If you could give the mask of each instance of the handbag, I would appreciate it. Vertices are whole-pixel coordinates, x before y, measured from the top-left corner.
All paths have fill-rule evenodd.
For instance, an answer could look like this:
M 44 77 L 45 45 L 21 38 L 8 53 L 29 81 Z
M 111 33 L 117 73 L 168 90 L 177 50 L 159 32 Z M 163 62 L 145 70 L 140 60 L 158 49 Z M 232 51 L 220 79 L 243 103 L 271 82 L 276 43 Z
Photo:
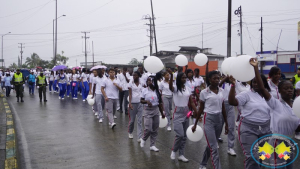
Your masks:
M 72 83 L 72 86 L 75 87 L 76 85 L 76 83 Z

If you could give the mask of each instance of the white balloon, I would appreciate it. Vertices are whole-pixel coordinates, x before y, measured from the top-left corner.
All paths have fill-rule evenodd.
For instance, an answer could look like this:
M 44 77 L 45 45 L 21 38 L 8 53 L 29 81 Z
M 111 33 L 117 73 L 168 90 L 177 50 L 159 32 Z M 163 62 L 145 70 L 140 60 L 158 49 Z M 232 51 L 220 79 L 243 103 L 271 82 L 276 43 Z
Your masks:
M 204 53 L 200 53 L 198 54 L 194 57 L 194 61 L 196 65 L 200 66 L 204 66 L 208 61 L 208 59 L 207 55 L 203 54 Z
M 233 61 L 230 67 L 232 67 L 231 68 L 230 72 L 233 77 L 238 80 L 242 82 L 247 82 L 253 79 L 255 76 L 254 68 L 253 67 L 249 62 L 252 57 L 248 55 L 242 55 L 238 57 Z
M 88 95 L 87 97 L 87 101 L 88 100 L 92 98 L 92 95 Z
M 197 124 L 196 129 L 196 130 L 193 134 L 192 129 L 192 127 L 195 125 L 190 125 L 192 126 L 189 126 L 186 132 L 186 134 L 189 140 L 195 142 L 197 142 L 201 140 L 204 134 L 203 129 L 199 126 Z
M 293 111 L 297 117 L 298 116 L 300 119 L 300 96 L 299 96 L 294 100 L 293 104 L 293 108 L 292 106 Z
M 230 58 L 226 58 L 222 63 L 221 68 L 223 74 L 227 75 L 231 75 L 231 74 L 230 72 L 232 63 L 234 63 L 237 58 L 238 57 L 228 57 Z
M 154 56 L 149 56 L 151 57 L 147 57 L 144 62 L 144 66 L 147 71 L 151 73 L 156 73 L 160 71 L 164 68 L 164 66 L 162 62 L 158 57 Z
M 176 55 L 175 62 L 178 66 L 186 66 L 188 63 L 188 58 L 187 60 L 186 56 L 182 55 L 178 55 L 177 57 Z
M 162 128 L 166 127 L 168 123 L 168 121 L 166 117 L 163 119 L 162 116 L 160 116 L 159 127 Z
M 95 100 L 93 99 L 89 99 L 88 102 L 88 104 L 92 106 L 93 104 L 94 106 Z

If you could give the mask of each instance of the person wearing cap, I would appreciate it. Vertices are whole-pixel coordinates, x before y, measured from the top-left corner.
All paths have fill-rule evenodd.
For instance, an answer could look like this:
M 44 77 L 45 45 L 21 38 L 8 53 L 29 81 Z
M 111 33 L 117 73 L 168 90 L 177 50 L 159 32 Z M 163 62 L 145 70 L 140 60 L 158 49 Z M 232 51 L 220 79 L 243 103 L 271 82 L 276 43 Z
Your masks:
M 39 94 L 40 102 L 42 102 L 42 98 L 44 98 L 44 102 L 47 102 L 46 97 L 46 89 L 47 83 L 46 76 L 42 73 L 44 72 L 40 72 L 40 74 L 37 78 L 36 83 L 39 89 Z
M 23 84 L 25 84 L 25 79 L 23 75 L 20 71 L 20 69 L 17 69 L 17 71 L 13 76 L 12 82 L 13 82 L 15 88 L 17 100 L 17 102 L 19 102 L 19 98 L 21 98 L 21 102 L 24 102 L 23 98 L 23 94 L 24 90 Z
M 299 82 L 300 80 L 300 67 L 298 67 L 297 72 L 297 73 L 291 80 L 294 86 L 295 89 L 296 87 L 297 82 Z

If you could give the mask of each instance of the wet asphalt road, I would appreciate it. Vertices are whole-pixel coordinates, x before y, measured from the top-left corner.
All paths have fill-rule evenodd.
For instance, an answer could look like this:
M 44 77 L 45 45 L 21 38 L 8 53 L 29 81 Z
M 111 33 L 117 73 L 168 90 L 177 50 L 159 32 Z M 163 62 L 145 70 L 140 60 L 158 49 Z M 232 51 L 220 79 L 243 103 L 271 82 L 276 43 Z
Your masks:
M 174 131 L 169 132 L 165 129 L 159 129 L 158 137 L 156 147 L 161 150 L 158 152 L 150 152 L 149 148 L 150 144 L 148 139 L 144 148 L 140 147 L 137 141 L 136 134 L 136 127 L 133 133 L 135 139 L 129 139 L 127 131 L 128 117 L 118 112 L 115 121 L 117 125 L 114 130 L 109 128 L 107 118 L 100 124 L 93 114 L 91 106 L 81 100 L 81 95 L 77 101 L 70 98 L 63 100 L 58 100 L 58 94 L 47 92 L 47 103 L 39 103 L 38 92 L 33 96 L 28 95 L 28 88 L 25 88 L 25 103 L 17 103 L 14 92 L 8 99 L 13 111 L 14 115 L 18 139 L 18 144 L 19 164 L 20 168 L 46 169 L 72 169 L 76 168 L 83 169 L 116 169 L 120 168 L 125 169 L 140 169 L 144 168 L 167 169 L 198 169 L 203 152 L 207 144 L 205 138 L 196 143 L 187 140 L 185 157 L 190 160 L 188 163 L 178 162 L 178 160 L 172 161 L 170 155 L 174 140 Z M 219 144 L 219 151 L 221 159 L 222 168 L 229 169 L 238 169 L 243 168 L 243 163 L 244 157 L 236 135 L 235 148 L 237 154 L 236 158 L 227 154 L 227 136 L 222 135 L 224 142 Z M 211 160 L 209 160 L 207 168 L 212 168 Z M 294 166 L 299 166 L 300 163 L 298 159 Z

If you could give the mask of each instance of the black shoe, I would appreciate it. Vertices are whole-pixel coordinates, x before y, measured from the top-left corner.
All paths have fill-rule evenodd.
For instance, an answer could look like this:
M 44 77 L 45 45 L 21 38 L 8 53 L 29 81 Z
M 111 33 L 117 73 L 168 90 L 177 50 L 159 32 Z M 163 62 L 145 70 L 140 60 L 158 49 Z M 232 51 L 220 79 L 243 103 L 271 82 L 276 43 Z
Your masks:
M 223 143 L 223 142 L 222 138 L 218 138 L 218 141 L 222 143 Z
M 44 100 L 44 102 L 47 102 L 47 100 Z
M 24 102 L 23 98 L 22 100 L 21 98 L 21 102 Z
M 119 113 L 123 113 L 123 111 L 122 110 L 118 110 L 121 112 Z
M 17 102 L 19 102 L 19 98 L 17 98 Z

